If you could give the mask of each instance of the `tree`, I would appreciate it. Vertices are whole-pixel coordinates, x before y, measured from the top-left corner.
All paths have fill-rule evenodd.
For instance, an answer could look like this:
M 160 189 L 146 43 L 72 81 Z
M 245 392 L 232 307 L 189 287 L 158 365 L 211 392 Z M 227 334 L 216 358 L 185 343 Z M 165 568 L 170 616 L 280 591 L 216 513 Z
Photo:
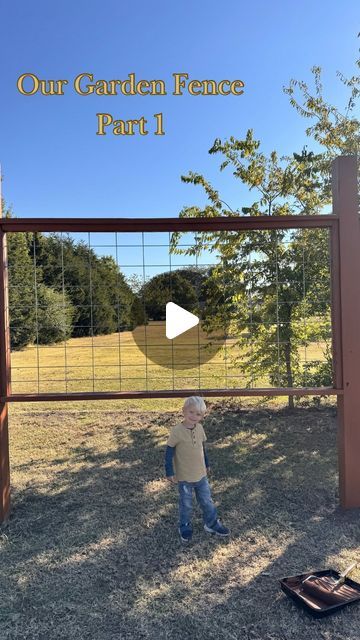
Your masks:
M 67 295 L 56 291 L 40 282 L 37 292 L 37 304 L 38 302 L 36 322 L 38 330 L 37 340 L 39 344 L 48 344 L 60 342 L 70 338 L 72 330 L 72 321 L 74 313 L 74 309 Z
M 72 336 L 100 335 L 133 328 L 134 322 L 132 311 L 135 296 L 116 263 L 114 259 L 110 256 L 99 257 L 92 248 L 83 242 L 76 243 L 70 236 L 61 237 L 57 233 L 46 236 L 42 234 L 35 234 L 35 244 L 36 264 L 42 280 L 47 286 L 59 292 L 65 292 L 72 304 L 74 310 Z
M 324 300 L 319 306 L 317 298 L 312 297 L 312 285 L 304 291 L 303 262 L 298 256 L 311 249 L 310 236 L 294 231 L 277 230 L 273 231 L 238 233 L 202 233 L 198 246 L 184 251 L 178 247 L 179 234 L 172 234 L 172 250 L 179 253 L 200 252 L 206 244 L 219 256 L 219 263 L 212 269 L 211 280 L 216 291 L 223 290 L 222 299 L 211 305 L 214 311 L 207 315 L 203 327 L 209 332 L 223 328 L 226 321 L 230 335 L 236 335 L 242 356 L 232 356 L 232 364 L 240 369 L 246 377 L 248 385 L 267 376 L 273 385 L 291 387 L 303 380 L 305 374 L 299 363 L 299 346 L 305 347 L 311 339 L 322 339 L 329 326 L 313 322 L 303 323 L 301 315 L 304 310 L 313 315 L 328 315 L 328 303 Z M 235 177 L 260 194 L 251 206 L 232 211 L 230 215 L 285 215 L 297 213 L 319 213 L 324 203 L 321 175 L 313 154 L 294 154 L 292 158 L 279 159 L 275 151 L 267 157 L 259 151 L 260 142 L 254 139 L 251 129 L 243 141 L 232 137 L 227 141 L 216 140 L 209 153 L 222 155 L 221 171 L 231 165 Z M 202 185 L 210 203 L 204 207 L 186 207 L 179 215 L 191 217 L 229 215 L 218 193 L 202 175 L 190 172 L 187 176 L 181 176 L 184 182 Z M 289 396 L 289 405 L 293 407 L 293 398 Z M 329 274 L 324 272 L 325 281 Z
M 360 122 L 359 117 L 355 115 L 358 111 L 360 95 L 360 76 L 356 73 L 348 79 L 338 70 L 337 76 L 342 85 L 347 89 L 343 108 L 330 103 L 324 95 L 321 66 L 313 66 L 311 70 L 313 78 L 313 85 L 311 89 L 308 83 L 302 80 L 291 79 L 284 91 L 290 98 L 290 103 L 302 117 L 312 122 L 306 129 L 306 135 L 314 140 L 323 149 L 323 153 L 318 155 L 318 165 L 326 181 L 326 193 L 329 199 L 331 196 L 331 161 L 338 155 L 358 155 L 360 146 Z M 355 67 L 360 70 L 360 57 L 355 62 Z
M 9 307 L 11 348 L 14 350 L 19 350 L 35 340 L 36 332 L 35 301 L 35 284 L 33 264 L 28 252 L 28 241 L 25 233 L 11 233 L 7 235 L 8 243 L 8 262 L 9 284 Z M 10 216 L 9 210 L 6 217 Z
M 138 326 L 147 324 L 146 313 L 143 301 L 135 294 L 131 307 L 131 323 L 128 328 L 132 330 Z
M 331 203 L 331 165 L 334 158 L 339 155 L 358 155 L 360 146 L 360 120 L 356 114 L 359 113 L 360 87 L 360 76 L 358 72 L 360 68 L 360 58 L 356 58 L 355 62 L 356 72 L 348 79 L 342 72 L 338 71 L 337 76 L 341 84 L 346 87 L 346 94 L 342 108 L 331 103 L 324 94 L 321 66 L 316 65 L 311 68 L 313 83 L 311 88 L 309 83 L 302 80 L 291 79 L 284 91 L 290 98 L 290 103 L 302 117 L 312 122 L 305 130 L 307 136 L 315 141 L 323 151 L 314 157 L 315 168 L 322 175 L 323 196 L 327 203 Z M 309 371 L 311 379 L 309 384 L 321 384 L 330 385 L 332 377 L 332 361 L 330 345 L 326 343 L 325 354 L 325 361 L 319 364 L 317 371 Z M 324 254 L 326 246 L 326 239 L 322 237 L 322 246 L 318 246 L 318 250 Z M 314 277 L 311 282 L 315 282 Z
M 187 278 L 179 269 L 175 271 L 159 274 L 150 279 L 142 288 L 140 292 L 140 296 L 143 300 L 147 318 L 159 321 L 165 320 L 165 311 L 167 302 L 171 301 L 186 308 L 190 312 L 197 313 L 198 309 L 198 302 L 195 289 L 191 283 Z
M 138 326 L 147 324 L 145 307 L 144 306 L 144 302 L 141 296 L 141 290 L 144 284 L 144 279 L 137 274 L 131 274 L 125 279 L 130 288 L 132 292 L 133 296 L 133 300 L 131 306 L 131 323 L 129 327 L 130 329 L 134 329 Z
M 133 328 L 132 306 L 134 301 L 134 295 L 126 282 L 124 275 L 121 273 L 114 259 L 109 256 L 99 258 L 93 254 L 92 280 L 93 318 L 94 329 L 96 334 L 108 334 L 123 330 L 128 330 Z
M 91 324 L 90 315 L 89 272 L 89 258 L 86 245 L 84 249 L 69 236 L 62 237 L 57 234 L 46 235 L 39 233 L 34 233 L 29 251 L 34 254 L 40 279 L 46 286 L 60 293 L 63 292 L 68 295 L 74 310 L 72 317 L 72 337 L 88 335 L 88 328 Z

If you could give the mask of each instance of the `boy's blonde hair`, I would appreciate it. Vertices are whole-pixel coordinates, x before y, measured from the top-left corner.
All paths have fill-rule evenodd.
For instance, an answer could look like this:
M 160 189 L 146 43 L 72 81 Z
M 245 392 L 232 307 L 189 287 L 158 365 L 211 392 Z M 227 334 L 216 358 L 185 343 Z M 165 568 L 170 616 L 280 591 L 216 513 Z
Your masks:
M 187 409 L 190 406 L 196 406 L 196 407 L 200 413 L 205 414 L 206 410 L 206 405 L 202 397 L 196 396 L 192 396 L 187 398 L 186 399 L 184 403 L 183 408 L 183 409 Z

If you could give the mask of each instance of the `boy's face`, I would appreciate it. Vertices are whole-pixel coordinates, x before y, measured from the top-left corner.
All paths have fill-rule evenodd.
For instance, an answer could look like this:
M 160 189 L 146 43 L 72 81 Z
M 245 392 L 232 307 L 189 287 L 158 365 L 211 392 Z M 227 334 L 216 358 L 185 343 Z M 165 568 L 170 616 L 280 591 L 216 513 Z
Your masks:
M 202 419 L 204 415 L 196 406 L 197 405 L 190 405 L 183 409 L 183 414 L 186 421 L 191 424 L 194 425 Z

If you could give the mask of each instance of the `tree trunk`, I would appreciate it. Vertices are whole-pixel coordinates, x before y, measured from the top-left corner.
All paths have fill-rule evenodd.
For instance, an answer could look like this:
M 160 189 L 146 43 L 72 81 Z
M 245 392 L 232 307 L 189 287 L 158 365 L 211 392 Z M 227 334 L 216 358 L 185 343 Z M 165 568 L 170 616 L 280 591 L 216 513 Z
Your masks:
M 290 337 L 289 340 L 285 345 L 285 360 L 286 364 L 287 386 L 292 388 L 293 384 L 293 380 L 291 368 L 291 350 Z M 288 396 L 288 404 L 289 408 L 294 408 L 294 397 L 292 396 Z

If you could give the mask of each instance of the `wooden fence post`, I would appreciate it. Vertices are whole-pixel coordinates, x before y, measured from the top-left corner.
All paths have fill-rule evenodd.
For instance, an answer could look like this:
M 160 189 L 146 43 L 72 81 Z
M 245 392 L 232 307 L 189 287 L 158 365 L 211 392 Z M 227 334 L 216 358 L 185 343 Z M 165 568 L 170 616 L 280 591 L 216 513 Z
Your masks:
M 9 453 L 8 422 L 8 404 L 5 398 L 10 394 L 10 341 L 9 318 L 8 287 L 7 246 L 6 239 L 6 235 L 0 227 L 0 523 L 6 520 L 9 516 L 10 502 L 10 476 Z M 2 218 L 1 185 L 1 173 L 0 176 L 0 225 Z
M 335 158 L 333 165 L 333 213 L 339 216 L 339 265 L 340 287 L 341 355 L 343 395 L 338 397 L 338 438 L 340 505 L 345 508 L 360 507 L 360 230 L 357 157 L 352 155 Z

